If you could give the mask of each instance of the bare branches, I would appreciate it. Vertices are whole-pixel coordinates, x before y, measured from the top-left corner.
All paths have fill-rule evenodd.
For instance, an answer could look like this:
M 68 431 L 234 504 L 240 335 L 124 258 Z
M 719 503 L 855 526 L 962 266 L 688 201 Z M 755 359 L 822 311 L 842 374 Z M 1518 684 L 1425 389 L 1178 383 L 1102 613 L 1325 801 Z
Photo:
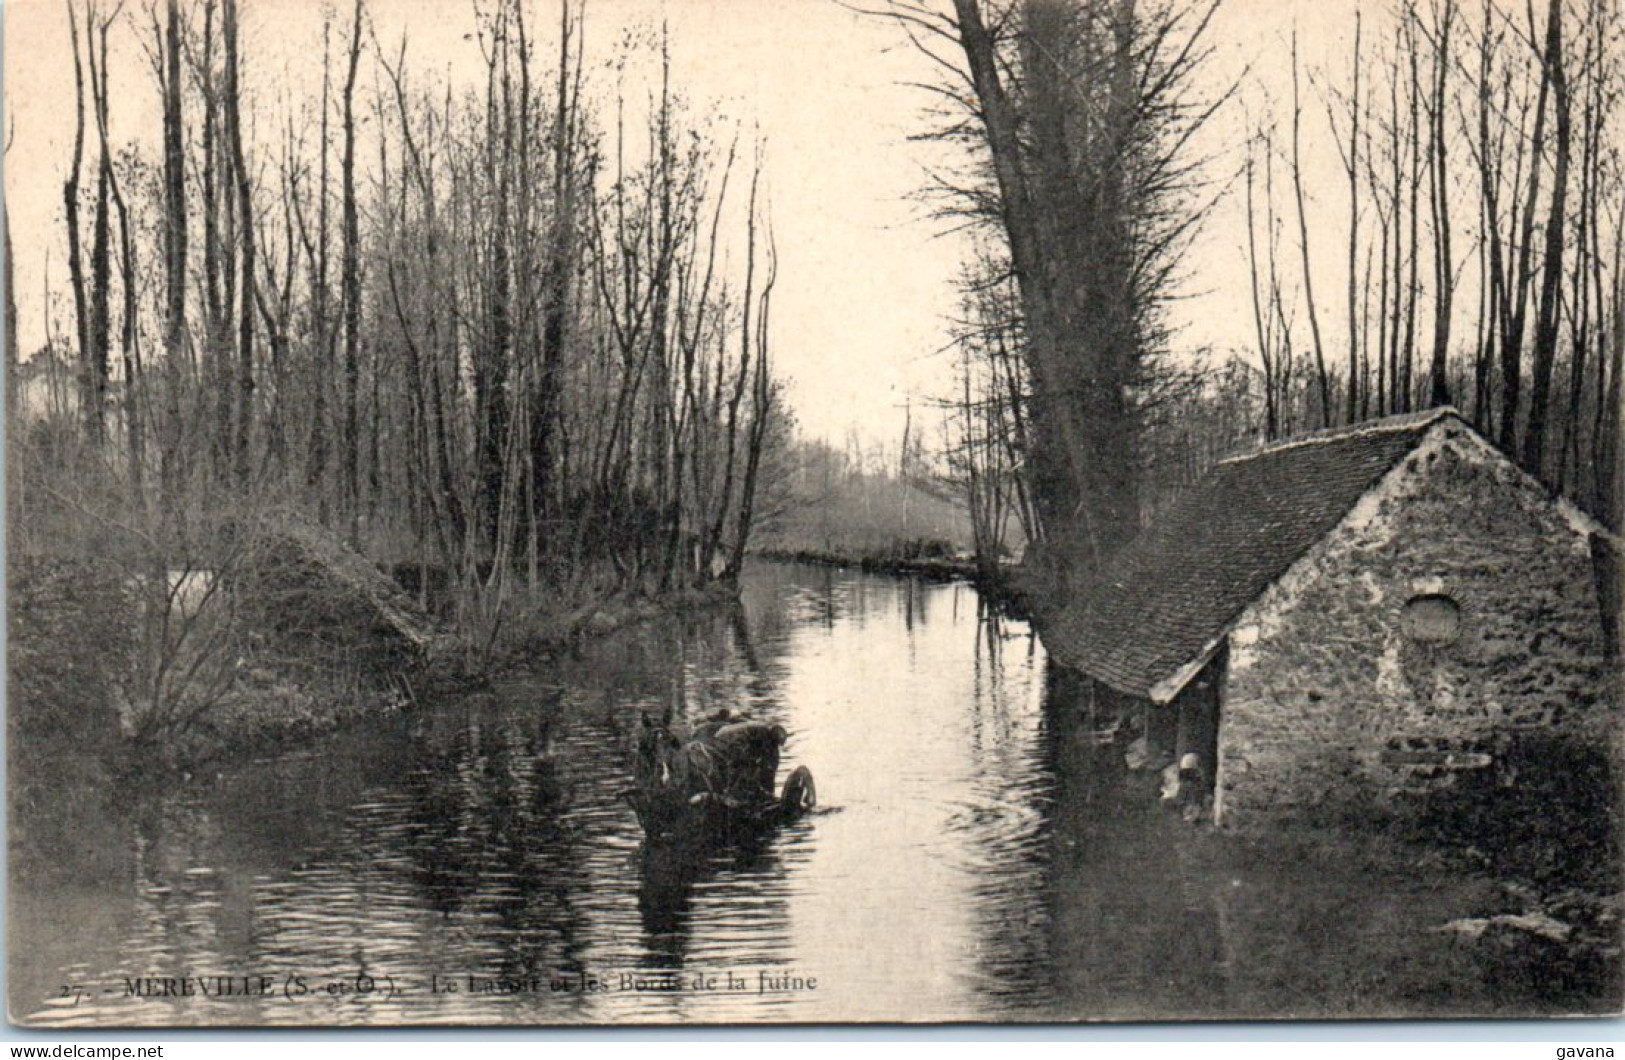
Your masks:
M 1294 29 L 1291 48 L 1292 60 L 1292 167 L 1294 199 L 1296 203 L 1305 300 L 1312 338 L 1320 405 L 1320 420 L 1323 427 L 1332 424 L 1330 382 L 1313 291 L 1313 272 L 1309 245 L 1307 213 L 1303 188 L 1300 133 L 1302 108 L 1299 92 L 1299 76 L 1297 35 Z
M 971 296 L 990 286 L 990 273 L 1008 276 L 1021 305 L 1019 340 L 999 321 L 973 321 L 961 342 L 992 335 L 1022 351 L 1026 364 L 1020 415 L 1032 423 L 1012 459 L 1026 468 L 1021 491 L 1010 491 L 990 469 L 988 423 L 966 421 L 961 443 L 982 462 L 964 467 L 972 494 L 987 486 L 1007 500 L 1031 486 L 1031 532 L 1051 544 L 1063 565 L 1080 571 L 1098 563 L 1137 526 L 1138 409 L 1164 334 L 1159 315 L 1173 288 L 1179 252 L 1201 220 L 1189 197 L 1201 179 L 1201 169 L 1187 153 L 1194 134 L 1223 100 L 1194 100 L 1193 74 L 1209 55 L 1206 37 L 1218 4 L 1188 10 L 1097 0 L 1075 2 L 954 0 L 951 7 L 899 0 L 865 12 L 892 21 L 939 72 L 941 81 L 925 87 L 937 104 L 929 138 L 959 151 L 963 164 L 932 166 L 927 196 L 934 217 L 950 230 L 976 232 L 1000 245 L 967 280 Z M 978 358 L 964 355 L 961 367 L 980 387 L 1000 384 L 971 370 Z M 982 495 L 972 508 L 997 524 Z M 991 311 L 993 304 L 973 296 L 968 310 Z M 986 403 L 966 394 L 964 416 Z
M 1618 117 L 1617 59 L 1612 69 L 1600 58 L 1621 36 L 1619 13 L 1608 4 L 1562 0 L 1551 4 L 1414 0 L 1394 11 L 1388 47 L 1367 48 L 1358 15 L 1351 27 L 1356 61 L 1336 82 L 1323 72 L 1317 77 L 1347 184 L 1347 356 L 1341 371 L 1328 365 L 1318 395 L 1341 394 L 1342 416 L 1349 420 L 1453 400 L 1530 471 L 1558 483 L 1610 519 L 1618 506 L 1609 472 L 1587 472 L 1582 450 L 1603 453 L 1611 411 L 1612 362 L 1591 359 L 1612 347 L 1599 308 L 1612 300 L 1613 268 L 1604 247 L 1619 225 L 1595 190 L 1620 175 L 1606 144 Z M 1277 340 L 1257 324 L 1269 315 L 1264 249 L 1254 242 L 1255 340 L 1262 359 L 1276 356 Z M 1303 257 L 1304 276 L 1288 288 L 1286 301 L 1306 300 L 1311 341 L 1318 332 L 1311 292 L 1326 261 L 1318 254 Z

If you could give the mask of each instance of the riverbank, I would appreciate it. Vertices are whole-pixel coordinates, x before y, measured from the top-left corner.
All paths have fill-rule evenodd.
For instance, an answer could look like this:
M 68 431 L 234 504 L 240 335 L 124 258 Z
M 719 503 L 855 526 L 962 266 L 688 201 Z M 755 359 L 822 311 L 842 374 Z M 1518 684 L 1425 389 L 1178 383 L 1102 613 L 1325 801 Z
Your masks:
M 319 678 L 302 688 L 297 679 L 269 673 L 266 684 L 247 687 L 220 707 L 219 722 L 211 727 L 217 759 L 228 760 L 315 739 L 355 724 L 482 692 L 519 673 L 534 674 L 565 654 L 579 653 L 588 643 L 667 615 L 721 605 L 737 598 L 736 588 L 718 584 L 705 590 L 685 589 L 654 595 L 635 590 L 613 593 L 563 612 L 531 610 L 512 624 L 501 645 L 478 650 L 466 633 L 446 630 L 432 651 L 388 671 L 355 676 L 347 688 Z
M 476 691 L 513 672 L 530 670 L 591 640 L 666 614 L 717 605 L 737 597 L 737 587 L 723 584 L 658 594 L 635 590 L 600 592 L 584 603 L 511 605 L 486 635 L 426 616 L 377 569 L 353 553 L 342 577 L 282 548 L 273 563 L 245 564 L 231 572 L 230 590 L 210 578 L 204 591 L 182 578 L 154 604 L 152 593 L 103 560 L 14 555 L 9 564 L 9 718 L 16 775 L 25 777 L 66 755 L 95 757 L 116 774 L 159 777 L 189 774 L 267 752 L 306 744 L 359 722 L 383 718 Z
M 832 551 L 801 549 L 797 550 L 761 549 L 752 553 L 757 557 L 778 562 L 789 562 L 861 571 L 865 573 L 899 576 L 915 576 L 937 581 L 962 580 L 976 582 L 984 579 L 982 568 L 974 559 L 961 556 L 909 555 L 891 551 L 852 554 Z M 1002 565 L 1004 569 L 1014 569 L 1007 565 Z

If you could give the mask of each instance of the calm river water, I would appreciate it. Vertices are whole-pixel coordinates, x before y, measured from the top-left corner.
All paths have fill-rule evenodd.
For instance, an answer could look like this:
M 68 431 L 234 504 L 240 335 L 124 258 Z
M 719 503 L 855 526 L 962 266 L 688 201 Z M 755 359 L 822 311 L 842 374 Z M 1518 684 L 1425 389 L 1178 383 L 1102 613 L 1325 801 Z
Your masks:
M 1183 825 L 1122 772 L 1119 753 L 1090 746 L 1074 707 L 1047 689 L 1043 649 L 1023 624 L 989 619 L 972 588 L 766 563 L 749 569 L 741 606 L 626 629 L 542 674 L 165 792 L 82 794 L 62 807 L 72 826 L 55 839 L 13 838 L 11 1012 L 36 1024 L 314 1024 L 1066 1019 L 1482 1013 L 1543 1003 L 1482 966 L 1472 945 L 1429 929 L 1469 911 L 1484 885 L 1418 869 L 1399 876 L 1298 852 L 1283 840 L 1245 840 Z M 671 707 L 694 717 L 725 706 L 781 723 L 792 733 L 782 770 L 806 763 L 816 775 L 822 809 L 753 848 L 680 859 L 645 853 L 633 814 L 617 794 L 628 782 L 627 740 L 639 714 Z

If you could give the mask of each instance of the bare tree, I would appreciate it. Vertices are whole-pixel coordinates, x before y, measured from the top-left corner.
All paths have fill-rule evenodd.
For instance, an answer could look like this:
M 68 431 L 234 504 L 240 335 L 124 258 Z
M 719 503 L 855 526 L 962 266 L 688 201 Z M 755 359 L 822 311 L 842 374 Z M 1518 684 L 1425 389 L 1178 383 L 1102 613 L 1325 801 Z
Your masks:
M 69 278 L 73 296 L 79 361 L 79 401 L 80 413 L 93 439 L 97 436 L 95 390 L 93 364 L 95 342 L 86 287 L 80 221 L 80 178 L 83 165 L 85 114 L 84 72 L 80 50 L 78 20 L 72 0 L 67 0 L 71 42 L 74 54 L 75 126 L 73 155 L 63 191 L 68 249 Z
M 1543 470 L 1552 378 L 1556 361 L 1563 264 L 1572 145 L 1571 95 L 1565 52 L 1562 18 L 1564 4 L 1561 0 L 1550 0 L 1540 61 L 1543 83 L 1550 83 L 1556 144 L 1550 201 L 1545 226 L 1545 239 L 1539 296 L 1532 349 L 1530 401 L 1528 420 L 1523 442 L 1522 463 L 1537 475 Z M 1532 218 L 1534 207 L 1532 195 L 1529 210 Z
M 188 233 L 183 97 L 181 73 L 181 27 L 178 0 L 165 0 L 165 19 L 161 33 L 155 13 L 153 26 L 155 67 L 159 72 L 163 107 L 163 176 L 164 198 L 163 225 L 165 256 L 164 358 L 165 428 L 161 441 L 161 473 L 164 495 L 160 509 L 166 511 L 178 501 L 185 464 L 182 445 L 181 376 L 185 354 Z
M 1455 0 L 1439 0 L 1431 35 L 1434 65 L 1427 105 L 1429 124 L 1429 156 L 1428 165 L 1431 219 L 1434 236 L 1433 249 L 1434 279 L 1434 331 L 1430 364 L 1429 405 L 1439 406 L 1451 403 L 1448 360 L 1455 286 L 1455 266 L 1452 247 L 1450 204 L 1453 194 L 1449 160 L 1446 114 L 1449 102 L 1448 73 L 1453 62 L 1451 51 L 1451 34 L 1457 11 Z
M 968 180 L 943 178 L 944 215 L 990 227 L 1007 245 L 1010 271 L 1020 294 L 1028 375 L 1030 481 L 1040 541 L 1061 572 L 1087 573 L 1111 555 L 1138 527 L 1139 434 L 1137 396 L 1163 338 L 1159 314 L 1174 273 L 1173 257 L 1201 216 L 1179 200 L 1193 185 L 1188 140 L 1218 104 L 1193 99 L 1191 77 L 1206 56 L 1205 34 L 1214 6 L 1188 10 L 1123 0 L 1013 0 L 955 0 L 949 12 L 919 0 L 895 0 L 883 9 L 946 72 L 936 96 L 948 102 L 939 136 L 968 146 L 979 163 Z
M 355 173 L 355 124 L 354 97 L 361 47 L 363 0 L 355 0 L 349 44 L 347 73 L 342 97 L 341 222 L 341 294 L 344 339 L 343 390 L 343 426 L 341 446 L 341 460 L 345 510 L 348 515 L 352 546 L 359 545 L 359 450 L 358 403 L 360 363 L 361 292 L 360 281 L 360 242 Z
M 232 447 L 234 470 L 239 486 L 246 485 L 250 474 L 249 447 L 254 410 L 255 372 L 254 343 L 254 301 L 257 293 L 256 282 L 255 218 L 251 176 L 245 156 L 241 112 L 239 30 L 236 0 L 223 0 L 223 32 L 225 52 L 225 121 L 229 142 L 230 160 L 235 182 L 237 224 L 240 243 L 239 261 L 241 276 L 238 298 L 235 430 Z
M 1302 112 L 1296 28 L 1294 30 L 1291 47 L 1292 65 L 1292 169 L 1294 200 L 1296 205 L 1305 303 L 1311 331 L 1320 406 L 1320 421 L 1323 428 L 1332 424 L 1330 375 L 1324 351 L 1313 289 L 1313 272 L 1310 255 L 1307 216 L 1303 186 L 1301 152 L 1301 116 Z

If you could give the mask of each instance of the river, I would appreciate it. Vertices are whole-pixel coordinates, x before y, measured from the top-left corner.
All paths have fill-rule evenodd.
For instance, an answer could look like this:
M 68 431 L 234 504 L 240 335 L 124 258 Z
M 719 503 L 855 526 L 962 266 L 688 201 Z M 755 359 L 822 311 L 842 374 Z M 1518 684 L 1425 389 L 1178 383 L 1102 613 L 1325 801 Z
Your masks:
M 1554 1007 L 1458 937 L 1431 930 L 1480 901 L 1487 884 L 1424 866 L 1397 873 L 1392 861 L 1269 837 L 1243 838 L 1183 824 L 1122 769 L 1120 751 L 1094 746 L 1076 709 L 1046 679 L 1044 650 L 1024 624 L 989 616 L 973 588 L 766 562 L 748 569 L 740 605 L 630 627 L 530 676 L 163 791 L 103 791 L 65 799 L 59 833 L 12 835 L 11 1011 L 33 1025 L 364 1024 L 1130 1019 L 1493 1013 Z M 750 848 L 680 858 L 648 854 L 626 802 L 629 734 L 641 712 L 704 715 L 724 706 L 783 724 L 791 734 L 781 772 L 803 763 L 816 775 L 821 809 Z

